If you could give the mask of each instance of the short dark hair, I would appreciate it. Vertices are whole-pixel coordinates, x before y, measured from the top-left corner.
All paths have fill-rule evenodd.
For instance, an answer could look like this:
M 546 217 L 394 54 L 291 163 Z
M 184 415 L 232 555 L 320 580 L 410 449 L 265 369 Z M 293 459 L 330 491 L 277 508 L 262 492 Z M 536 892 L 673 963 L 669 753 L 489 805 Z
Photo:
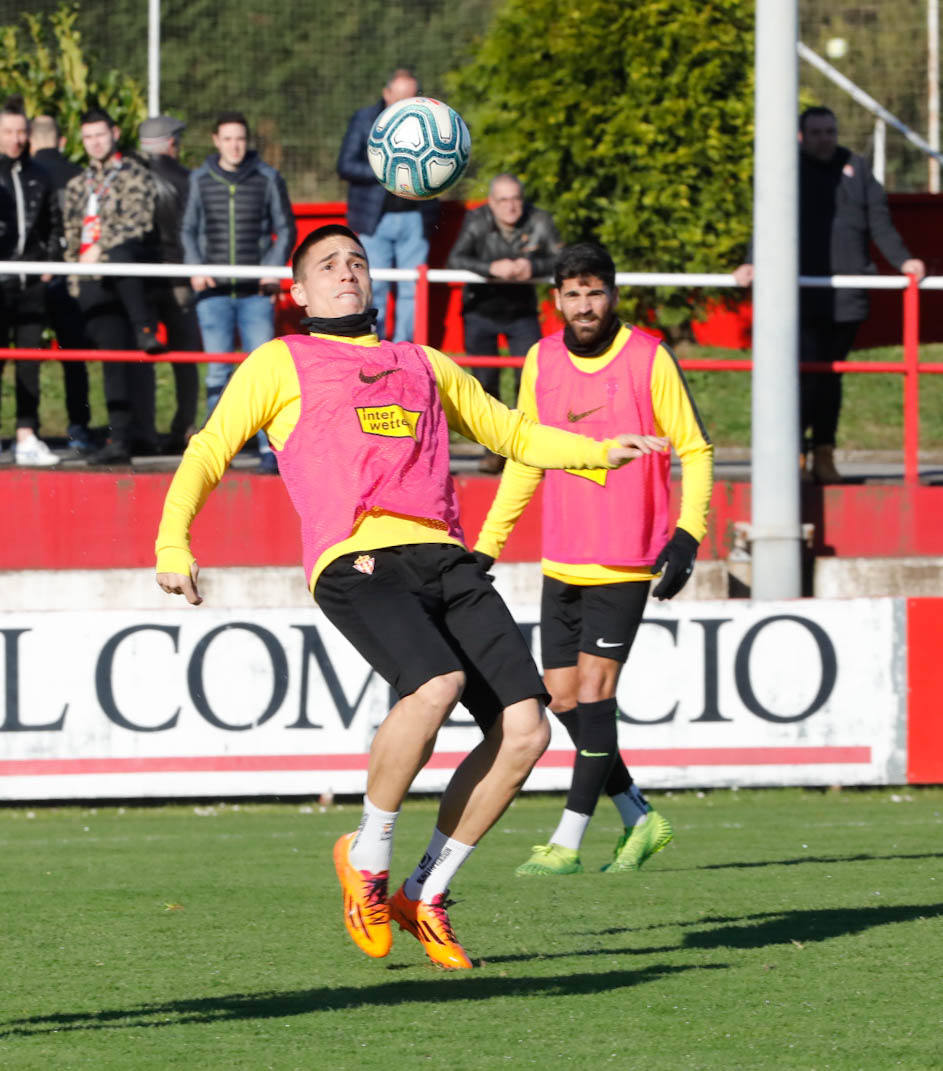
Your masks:
M 80 118 L 80 125 L 84 125 L 93 123 L 104 122 L 110 127 L 116 126 L 115 122 L 107 111 L 98 107 L 94 107 L 83 113 Z
M 0 109 L 0 114 L 20 116 L 26 118 L 25 103 L 21 94 L 16 94 L 7 98 Z
M 363 246 L 358 235 L 354 231 L 342 224 L 326 224 L 314 230 L 305 237 L 295 250 L 292 256 L 291 265 L 294 280 L 299 279 L 302 264 L 310 248 L 326 238 L 336 235 L 347 237 L 353 240 L 363 251 Z M 365 250 L 364 259 L 368 259 Z
M 837 120 L 835 114 L 830 108 L 823 106 L 812 106 L 805 109 L 801 114 L 799 120 L 799 131 L 804 134 L 807 120 L 811 118 L 815 118 L 830 117 Z
M 218 134 L 220 127 L 225 124 L 236 123 L 241 124 L 244 128 L 248 137 L 249 131 L 249 125 L 247 120 L 243 113 L 233 110 L 220 112 L 217 116 L 213 130 L 214 134 Z
M 611 256 L 604 246 L 594 241 L 587 241 L 564 246 L 558 255 L 553 270 L 555 286 L 559 289 L 564 280 L 584 276 L 593 276 L 599 278 L 609 290 L 614 289 L 616 270 Z

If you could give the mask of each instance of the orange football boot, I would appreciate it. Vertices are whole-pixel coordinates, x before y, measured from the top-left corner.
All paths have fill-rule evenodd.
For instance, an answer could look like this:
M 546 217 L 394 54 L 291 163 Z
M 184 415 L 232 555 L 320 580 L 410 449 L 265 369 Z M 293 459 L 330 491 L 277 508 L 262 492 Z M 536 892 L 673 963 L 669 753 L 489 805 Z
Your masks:
M 447 899 L 447 892 L 439 895 L 430 903 L 409 900 L 402 886 L 389 901 L 389 913 L 392 920 L 419 940 L 428 956 L 435 964 L 450 969 L 467 969 L 472 967 L 472 963 L 456 938 L 445 908 L 453 902 Z
M 392 933 L 388 900 L 388 871 L 375 872 L 356 870 L 349 861 L 349 847 L 357 833 L 350 833 L 339 838 L 334 847 L 333 856 L 336 872 L 343 891 L 345 925 L 349 934 L 357 946 L 370 957 L 379 958 L 386 957 L 392 945 Z

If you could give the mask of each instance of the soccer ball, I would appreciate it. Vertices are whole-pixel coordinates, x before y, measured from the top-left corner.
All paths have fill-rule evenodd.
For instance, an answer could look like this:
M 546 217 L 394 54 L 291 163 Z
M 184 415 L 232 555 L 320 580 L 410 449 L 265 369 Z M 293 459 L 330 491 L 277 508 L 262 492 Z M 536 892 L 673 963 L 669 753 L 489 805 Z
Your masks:
M 458 182 L 466 168 L 470 153 L 470 136 L 462 117 L 444 102 L 425 97 L 413 97 L 395 102 L 383 111 L 376 121 L 368 139 L 367 154 L 372 170 L 383 187 L 395 195 L 414 200 L 428 199 L 439 195 Z

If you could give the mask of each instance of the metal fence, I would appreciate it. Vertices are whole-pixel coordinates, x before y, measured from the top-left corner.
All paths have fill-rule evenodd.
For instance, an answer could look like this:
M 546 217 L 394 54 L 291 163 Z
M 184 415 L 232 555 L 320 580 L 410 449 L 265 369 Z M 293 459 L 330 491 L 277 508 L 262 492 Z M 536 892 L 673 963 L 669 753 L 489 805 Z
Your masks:
M 345 192 L 334 171 L 338 146 L 352 111 L 377 99 L 388 74 L 399 65 L 412 66 L 420 75 L 425 93 L 444 95 L 444 76 L 472 55 L 500 0 L 356 0 L 276 0 L 160 0 L 161 48 L 160 107 L 188 121 L 184 142 L 185 163 L 197 164 L 210 149 L 211 122 L 218 111 L 235 107 L 247 113 L 263 156 L 285 174 L 293 201 L 333 200 Z M 939 0 L 799 0 L 800 38 L 916 131 L 926 136 L 929 128 L 928 12 Z M 131 74 L 147 90 L 148 0 L 78 0 L 78 22 L 87 52 L 103 64 Z M 874 119 L 805 63 L 799 69 L 803 103 L 825 103 L 837 112 L 843 142 L 858 152 L 870 153 L 874 134 Z M 928 170 L 923 154 L 889 131 L 886 187 L 896 191 L 926 190 Z M 48 14 L 63 0 L 0 0 L 0 26 L 23 25 L 23 13 Z
M 275 0 L 160 0 L 160 108 L 189 123 L 183 139 L 184 162 L 195 167 L 211 149 L 212 121 L 220 110 L 236 109 L 246 114 L 262 156 L 284 174 L 293 202 L 333 200 L 347 192 L 335 172 L 338 148 L 351 115 L 358 108 L 376 101 L 390 73 L 402 65 L 416 70 L 424 92 L 444 96 L 444 75 L 467 59 L 477 36 L 485 29 L 497 0 L 356 0 Z M 148 0 L 79 0 L 77 21 L 86 53 L 104 66 L 116 68 L 134 77 L 147 95 Z M 49 14 L 62 0 L 0 0 L 0 26 L 23 26 L 22 13 Z

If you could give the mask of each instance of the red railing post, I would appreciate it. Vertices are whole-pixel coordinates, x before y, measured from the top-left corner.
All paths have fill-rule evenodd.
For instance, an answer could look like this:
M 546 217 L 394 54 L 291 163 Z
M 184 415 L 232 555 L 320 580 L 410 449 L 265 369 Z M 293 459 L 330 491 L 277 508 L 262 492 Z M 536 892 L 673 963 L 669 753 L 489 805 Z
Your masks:
M 418 278 L 415 285 L 414 314 L 414 334 L 413 341 L 420 345 L 427 345 L 429 340 L 429 289 L 428 264 L 420 264 L 418 268 Z
M 913 485 L 918 482 L 919 424 L 919 280 L 911 273 L 903 299 L 904 392 L 903 405 L 904 427 L 904 483 Z

